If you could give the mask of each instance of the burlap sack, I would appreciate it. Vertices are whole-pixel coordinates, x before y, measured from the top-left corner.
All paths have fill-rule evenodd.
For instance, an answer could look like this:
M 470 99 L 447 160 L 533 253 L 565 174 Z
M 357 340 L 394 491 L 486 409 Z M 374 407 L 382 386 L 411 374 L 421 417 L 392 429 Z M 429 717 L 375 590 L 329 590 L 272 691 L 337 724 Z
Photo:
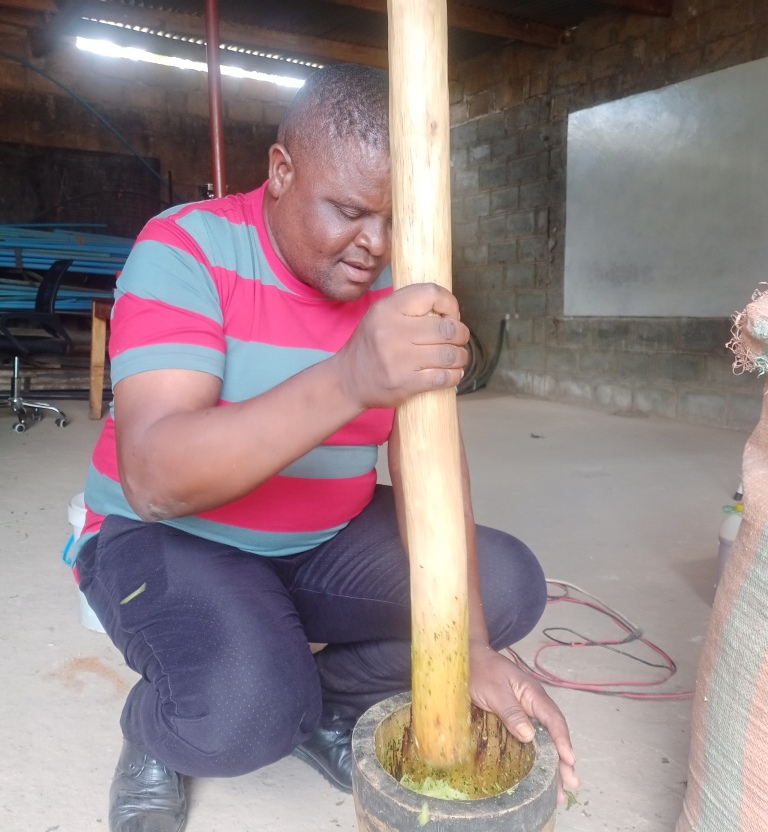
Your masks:
M 697 678 L 693 711 L 688 783 L 682 813 L 676 825 L 676 832 L 768 832 L 768 395 L 764 399 L 760 421 L 746 444 L 743 461 L 744 507 L 743 520 L 716 595 Z M 768 369 L 768 293 L 757 292 L 746 310 L 735 317 L 734 338 L 729 345 L 736 356 L 735 369 L 765 373 Z

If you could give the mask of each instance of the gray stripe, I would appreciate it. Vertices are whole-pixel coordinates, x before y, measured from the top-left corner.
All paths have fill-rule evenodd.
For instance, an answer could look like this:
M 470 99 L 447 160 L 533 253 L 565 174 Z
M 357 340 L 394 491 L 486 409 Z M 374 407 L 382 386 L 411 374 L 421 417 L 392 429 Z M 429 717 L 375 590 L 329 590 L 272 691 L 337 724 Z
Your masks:
M 348 524 L 345 523 L 327 530 L 310 532 L 276 533 L 242 529 L 194 516 L 164 522 L 165 524 L 205 539 L 233 546 L 244 551 L 263 556 L 272 557 L 286 556 L 310 550 L 326 542 L 332 538 Z
M 150 240 L 138 242 L 130 255 L 117 282 L 116 298 L 127 292 L 140 298 L 162 302 L 169 305 L 194 312 L 222 324 L 223 318 L 218 292 L 209 271 L 189 253 L 168 244 Z
M 282 476 L 311 479 L 341 479 L 361 476 L 370 472 L 376 465 L 378 457 L 378 449 L 376 445 L 354 446 L 332 445 L 322 445 L 313 449 L 280 472 Z
M 131 375 L 151 370 L 168 369 L 178 369 L 195 370 L 209 374 L 222 379 L 224 375 L 225 357 L 223 353 L 213 349 L 197 345 L 173 344 L 158 344 L 129 349 L 112 359 L 110 370 L 113 388 L 121 380 Z
M 105 475 L 101 474 L 91 462 L 87 475 L 85 487 L 85 501 L 92 511 L 104 516 L 113 514 L 135 520 L 141 520 L 130 506 L 123 492 L 121 485 Z
M 247 342 L 227 337 L 227 361 L 221 398 L 230 402 L 239 402 L 263 393 L 303 370 L 331 356 L 331 352 L 310 349 L 282 347 L 254 342 Z
M 219 216 L 203 211 L 196 211 L 177 219 L 178 225 L 189 233 L 202 249 L 210 265 L 233 271 L 243 278 L 258 279 L 263 284 L 276 286 L 286 291 L 289 291 L 273 272 L 261 250 L 256 227 L 243 223 L 235 224 L 227 218 Z
M 391 266 L 387 265 L 376 280 L 372 285 L 369 291 L 374 291 L 390 287 L 393 285 Z
M 264 556 L 285 556 L 310 550 L 329 540 L 345 527 L 346 523 L 324 530 L 306 532 L 280 533 L 244 529 L 195 516 L 191 516 L 162 522 L 166 525 L 208 540 L 232 546 L 251 553 Z M 101 474 L 91 464 L 86 481 L 85 500 L 92 510 L 103 515 L 114 514 L 136 520 L 140 520 L 127 502 L 120 484 Z

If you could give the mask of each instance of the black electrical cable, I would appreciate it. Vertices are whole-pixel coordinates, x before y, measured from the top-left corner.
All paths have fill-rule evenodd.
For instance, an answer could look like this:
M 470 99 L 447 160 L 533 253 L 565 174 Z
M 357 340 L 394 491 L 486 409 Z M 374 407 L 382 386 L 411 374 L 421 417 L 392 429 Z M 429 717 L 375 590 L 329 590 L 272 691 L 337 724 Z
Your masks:
M 476 391 L 486 386 L 497 366 L 502 352 L 509 316 L 507 314 L 500 322 L 496 346 L 491 360 L 487 358 L 484 346 L 477 336 L 470 329 L 470 338 L 467 346 L 469 357 L 462 380 L 457 387 L 457 394 L 460 395 Z
M 542 633 L 552 642 L 566 647 L 570 647 L 574 645 L 574 641 L 560 639 L 552 635 L 553 632 L 565 632 L 570 633 L 578 638 L 581 646 L 591 646 L 609 650 L 635 661 L 653 668 L 667 669 L 668 665 L 651 662 L 631 653 L 619 649 L 612 644 L 604 644 L 587 636 L 585 636 L 572 629 L 567 627 L 560 626 L 542 629 Z M 629 644 L 633 642 L 638 641 L 642 636 L 638 633 L 631 633 L 616 644 Z
M 532 661 L 525 661 L 513 648 L 505 648 L 502 652 L 543 684 L 607 696 L 615 696 L 640 700 L 670 700 L 690 698 L 694 691 L 650 693 L 631 689 L 658 686 L 672 678 L 677 673 L 677 665 L 667 653 L 644 636 L 641 628 L 588 592 L 573 584 L 566 581 L 547 579 L 547 586 L 558 590 L 558 594 L 547 593 L 547 604 L 571 603 L 587 607 L 608 617 L 624 632 L 623 638 L 597 639 L 585 636 L 570 628 L 559 626 L 546 628 L 543 632 L 549 640 L 537 648 Z M 649 667 L 664 671 L 662 675 L 655 679 L 577 681 L 559 676 L 543 665 L 541 656 L 546 651 L 563 647 L 570 648 L 596 647 L 610 650 Z M 659 664 L 616 648 L 633 642 L 641 644 L 661 657 L 663 663 Z M 571 633 L 580 640 L 560 638 L 552 634 L 558 632 Z M 585 597 L 581 598 L 572 595 L 571 590 Z

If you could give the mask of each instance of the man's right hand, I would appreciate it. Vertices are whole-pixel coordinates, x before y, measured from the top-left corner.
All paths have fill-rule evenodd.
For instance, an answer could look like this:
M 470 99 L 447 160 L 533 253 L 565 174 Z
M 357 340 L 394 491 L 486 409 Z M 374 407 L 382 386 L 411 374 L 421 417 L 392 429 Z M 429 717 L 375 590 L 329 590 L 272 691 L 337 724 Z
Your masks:
M 469 356 L 465 347 L 469 337 L 469 330 L 460 320 L 457 300 L 449 291 L 432 283 L 410 285 L 375 303 L 363 318 L 349 340 L 334 358 L 340 368 L 342 389 L 355 401 L 360 409 L 397 406 L 410 396 L 431 390 L 455 387 L 461 379 Z

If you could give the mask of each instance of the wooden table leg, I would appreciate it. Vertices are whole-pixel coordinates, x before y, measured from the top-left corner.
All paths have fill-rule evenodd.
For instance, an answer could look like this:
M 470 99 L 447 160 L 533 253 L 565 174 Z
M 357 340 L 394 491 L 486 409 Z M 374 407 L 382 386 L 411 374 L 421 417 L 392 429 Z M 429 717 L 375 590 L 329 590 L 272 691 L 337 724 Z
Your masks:
M 105 371 L 106 343 L 107 326 L 113 302 L 105 300 L 92 300 L 92 334 L 90 368 L 90 381 L 89 414 L 91 419 L 99 420 L 102 415 L 104 375 Z

